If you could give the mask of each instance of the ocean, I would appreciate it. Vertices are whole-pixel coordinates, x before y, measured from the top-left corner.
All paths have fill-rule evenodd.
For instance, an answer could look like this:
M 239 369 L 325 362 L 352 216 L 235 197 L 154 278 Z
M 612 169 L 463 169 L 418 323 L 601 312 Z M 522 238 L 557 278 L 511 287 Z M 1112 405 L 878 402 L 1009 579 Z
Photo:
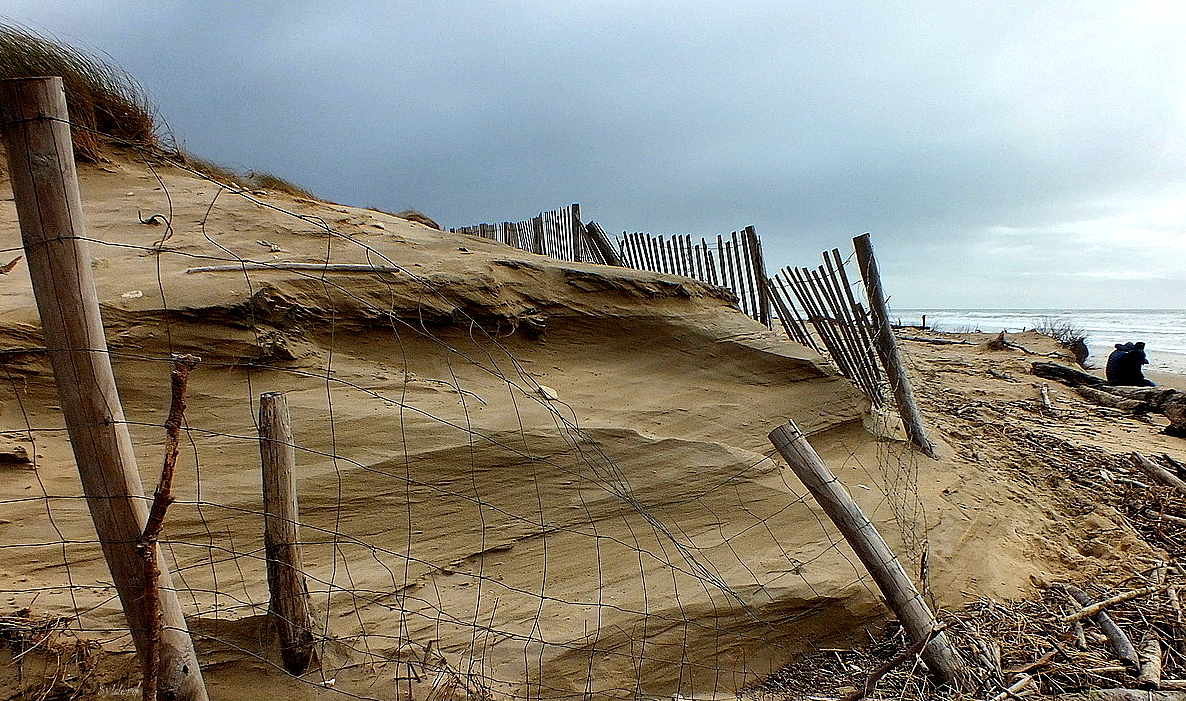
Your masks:
M 1091 354 L 1088 363 L 1101 368 L 1116 343 L 1144 341 L 1149 362 L 1148 370 L 1186 375 L 1186 309 L 892 309 L 891 316 L 895 323 L 919 324 L 924 313 L 929 327 L 942 331 L 1019 331 L 1041 325 L 1044 319 L 1067 323 L 1085 333 Z

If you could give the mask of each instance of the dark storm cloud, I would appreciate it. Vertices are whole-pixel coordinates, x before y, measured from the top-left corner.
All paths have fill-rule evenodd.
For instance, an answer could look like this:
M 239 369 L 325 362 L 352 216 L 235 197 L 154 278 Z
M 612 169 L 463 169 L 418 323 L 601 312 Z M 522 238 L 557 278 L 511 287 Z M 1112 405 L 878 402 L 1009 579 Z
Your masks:
M 148 88 L 184 146 L 212 160 L 279 173 L 331 199 L 387 209 L 420 208 L 448 225 L 519 218 L 575 200 L 609 229 L 715 234 L 753 223 L 765 239 L 772 264 L 811 263 L 825 246 L 846 248 L 850 236 L 871 230 L 899 301 L 919 305 L 1181 305 L 1182 274 L 1164 262 L 1182 251 L 1184 116 L 1183 12 L 1172 3 L 771 3 L 583 2 L 42 2 L 0 4 L 8 18 L 106 52 Z M 1122 266 L 1108 239 L 1124 240 Z

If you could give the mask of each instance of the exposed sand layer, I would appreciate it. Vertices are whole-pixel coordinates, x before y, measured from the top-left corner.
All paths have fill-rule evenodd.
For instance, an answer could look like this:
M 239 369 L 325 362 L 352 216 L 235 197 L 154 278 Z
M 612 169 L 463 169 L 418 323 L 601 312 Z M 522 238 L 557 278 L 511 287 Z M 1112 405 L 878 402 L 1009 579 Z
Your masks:
M 378 212 L 260 193 L 246 199 L 176 169 L 119 155 L 81 172 L 97 282 L 120 389 L 146 485 L 155 483 L 161 453 L 169 352 L 191 352 L 205 358 L 190 380 L 188 438 L 165 531 L 212 695 L 217 699 L 338 698 L 340 692 L 395 699 L 396 687 L 426 696 L 435 678 L 410 678 L 441 665 L 476 676 L 496 695 L 625 697 L 735 691 L 813 647 L 842 643 L 886 615 L 822 514 L 772 456 L 766 433 L 787 420 L 796 421 L 895 547 L 912 559 L 929 552 L 929 589 L 939 605 L 956 606 L 972 597 L 1024 597 L 1033 578 L 1052 579 L 1150 555 L 1108 508 L 1095 509 L 1049 476 L 1040 453 L 974 416 L 1005 412 L 1016 429 L 1116 454 L 1136 449 L 1182 455 L 1182 443 L 1129 418 L 1107 416 L 1054 386 L 1059 416 L 1043 415 L 1026 353 L 908 342 L 923 408 L 941 443 L 940 460 L 917 458 L 828 361 L 747 319 L 721 290 L 678 277 L 552 260 L 486 241 L 437 231 Z M 129 640 L 95 538 L 64 431 L 25 266 L 0 277 L 0 435 L 36 455 L 36 467 L 1 464 L 0 583 L 10 608 L 71 617 L 127 666 Z M 262 621 L 266 610 L 255 397 L 276 389 L 288 392 L 299 448 L 301 513 L 312 597 L 332 640 L 322 651 L 324 673 L 296 682 L 271 665 L 277 656 Z M 236 261 L 373 264 L 398 269 L 382 272 L 316 272 L 289 269 L 186 273 L 187 269 Z M 0 206 L 0 249 L 20 247 L 11 199 Z M 1052 340 L 1029 333 L 1016 340 L 1040 353 L 1060 353 Z M 156 212 L 171 216 L 174 231 L 156 252 L 164 226 L 139 223 Z M 1013 380 L 988 376 L 990 364 Z

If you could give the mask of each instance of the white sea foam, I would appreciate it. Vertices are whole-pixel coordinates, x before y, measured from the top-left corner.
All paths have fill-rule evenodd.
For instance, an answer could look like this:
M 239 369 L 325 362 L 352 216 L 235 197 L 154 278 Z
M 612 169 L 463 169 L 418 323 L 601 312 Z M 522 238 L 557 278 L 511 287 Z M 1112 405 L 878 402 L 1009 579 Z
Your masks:
M 1148 370 L 1186 374 L 1186 309 L 894 309 L 890 315 L 905 324 L 918 324 L 925 313 L 928 326 L 945 331 L 1019 331 L 1041 325 L 1046 320 L 1067 323 L 1085 333 L 1091 353 L 1090 362 L 1101 366 L 1116 343 L 1144 341 L 1150 362 Z

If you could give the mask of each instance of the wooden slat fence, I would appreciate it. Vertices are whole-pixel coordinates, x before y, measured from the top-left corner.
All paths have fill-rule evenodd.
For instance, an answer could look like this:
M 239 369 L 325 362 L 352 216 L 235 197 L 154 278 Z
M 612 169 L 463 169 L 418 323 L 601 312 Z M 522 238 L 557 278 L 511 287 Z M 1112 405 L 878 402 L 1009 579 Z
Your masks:
M 771 299 L 766 280 L 766 275 L 760 240 L 752 226 L 726 236 L 717 236 L 715 244 L 703 238 L 695 243 L 690 235 L 655 236 L 644 233 L 624 233 L 620 242 L 622 265 L 637 269 L 684 276 L 706 283 L 730 289 L 737 295 L 740 309 L 750 317 L 769 327 L 772 322 Z
M 599 263 L 685 276 L 709 284 L 727 288 L 736 294 L 741 311 L 768 327 L 772 327 L 775 306 L 779 307 L 778 317 L 791 338 L 815 348 L 816 344 L 797 314 L 783 313 L 783 307 L 794 302 L 775 297 L 768 281 L 760 239 L 752 226 L 716 238 L 715 242 L 702 238 L 696 243 L 690 235 L 655 236 L 644 233 L 624 233 L 622 238 L 615 243 L 596 222 L 581 223 L 579 204 L 573 204 L 523 221 L 476 225 L 449 229 L 453 232 L 491 239 L 512 246 L 566 261 Z
M 481 224 L 451 229 L 450 231 L 494 240 L 521 249 L 567 261 L 617 265 L 621 264 L 616 248 L 602 228 L 594 222 L 581 223 L 580 205 L 575 203 L 566 207 L 542 213 L 528 220 L 495 224 Z
M 855 382 L 876 405 L 885 404 L 885 377 L 873 347 L 873 328 L 870 316 L 853 294 L 840 250 L 833 249 L 823 254 L 823 264 L 814 269 L 787 267 L 776 273 L 768 282 L 774 300 L 788 337 L 828 354 L 843 374 Z M 814 335 L 808 332 L 807 323 L 814 329 Z M 805 315 L 798 314 L 801 307 Z

